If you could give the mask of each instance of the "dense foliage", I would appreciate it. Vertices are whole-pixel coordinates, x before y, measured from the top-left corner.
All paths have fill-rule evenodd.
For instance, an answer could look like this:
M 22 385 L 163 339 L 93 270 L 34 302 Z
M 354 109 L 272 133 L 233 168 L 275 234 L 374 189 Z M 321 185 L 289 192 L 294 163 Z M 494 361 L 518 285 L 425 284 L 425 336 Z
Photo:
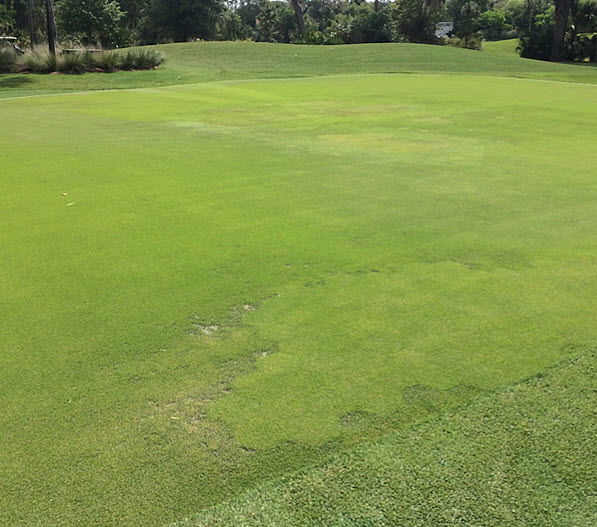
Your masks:
M 540 0 L 534 4 L 529 4 L 519 11 L 514 18 L 514 24 L 520 37 L 520 52 L 523 57 L 545 60 L 551 59 L 555 25 L 555 11 L 553 2 L 549 0 Z M 597 61 L 597 0 L 575 0 L 571 5 L 569 17 L 565 22 L 564 47 L 564 59 L 571 60 L 589 60 L 593 62 Z
M 151 42 L 156 41 L 185 41 L 200 38 L 208 39 L 214 37 L 217 18 L 223 8 L 221 0 L 148 0 L 143 13 L 144 17 L 140 29 L 140 36 L 143 40 Z
M 57 17 L 60 22 L 60 29 L 66 34 L 76 38 L 82 43 L 87 44 L 99 43 L 103 46 L 110 46 L 119 42 L 120 22 L 124 18 L 124 14 L 119 3 L 115 0 L 60 0 L 57 4 Z
M 7 2 L 0 2 L 0 34 L 5 33 L 12 31 L 14 24 L 14 17 L 15 13 L 11 5 Z
M 364 0 L 55 0 L 59 38 L 63 44 L 110 47 L 196 40 L 249 40 L 265 42 L 319 44 L 336 44 L 374 42 L 407 42 L 449 44 L 480 50 L 481 41 L 520 37 L 520 54 L 525 57 L 550 60 L 555 40 L 560 40 L 564 60 L 597 60 L 597 0 L 450 0 L 401 0 L 368 2 Z M 45 23 L 44 1 L 33 0 L 34 11 L 30 28 L 27 13 L 28 0 L 0 0 L 0 33 L 14 34 L 24 41 L 30 35 L 39 42 L 44 41 Z M 564 26 L 564 37 L 553 36 L 558 11 L 553 6 L 566 1 L 569 8 L 566 20 L 560 20 L 558 28 Z M 439 21 L 453 21 L 453 30 L 447 39 L 436 37 L 436 28 Z

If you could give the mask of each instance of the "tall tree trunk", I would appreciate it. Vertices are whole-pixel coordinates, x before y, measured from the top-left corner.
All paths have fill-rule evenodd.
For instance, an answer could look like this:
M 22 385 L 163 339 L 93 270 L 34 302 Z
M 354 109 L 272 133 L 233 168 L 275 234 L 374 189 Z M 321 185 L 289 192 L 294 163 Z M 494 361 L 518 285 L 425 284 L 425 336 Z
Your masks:
M 374 11 L 378 11 L 379 9 L 379 0 L 374 0 Z
M 424 0 L 423 5 L 424 3 L 424 7 L 431 11 L 436 11 L 443 7 L 445 0 Z
M 564 56 L 564 48 L 566 28 L 567 28 L 571 4 L 571 0 L 555 0 L 555 22 L 553 38 L 551 50 L 551 61 L 560 61 Z
M 56 51 L 57 34 L 56 27 L 54 11 L 54 4 L 53 0 L 45 0 L 46 9 L 47 27 L 47 35 L 49 52 L 55 57 Z
M 28 30 L 30 41 L 30 45 L 32 49 L 35 44 L 35 36 L 34 13 L 35 8 L 34 4 L 34 0 L 27 0 L 27 18 Z
M 297 23 L 299 29 L 299 33 L 302 35 L 305 29 L 304 16 L 303 10 L 300 4 L 299 0 L 289 0 L 294 10 Z

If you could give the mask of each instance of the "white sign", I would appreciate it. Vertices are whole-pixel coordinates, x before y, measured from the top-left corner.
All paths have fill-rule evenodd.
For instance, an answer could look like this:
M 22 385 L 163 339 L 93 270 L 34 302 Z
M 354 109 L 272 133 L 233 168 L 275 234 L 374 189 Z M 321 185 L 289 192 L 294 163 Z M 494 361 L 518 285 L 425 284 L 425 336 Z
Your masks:
M 436 27 L 435 34 L 435 36 L 439 38 L 446 37 L 447 37 L 449 33 L 453 31 L 453 22 L 439 22 Z

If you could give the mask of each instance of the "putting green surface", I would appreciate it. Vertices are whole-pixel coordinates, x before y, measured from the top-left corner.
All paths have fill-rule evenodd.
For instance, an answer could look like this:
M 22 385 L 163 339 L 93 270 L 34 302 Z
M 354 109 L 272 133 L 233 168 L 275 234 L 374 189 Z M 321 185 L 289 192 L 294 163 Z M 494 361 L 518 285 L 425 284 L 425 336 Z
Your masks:
M 304 79 L 246 81 L 5 100 L 0 105 L 4 134 L 0 137 L 2 226 L 0 271 L 1 347 L 0 523 L 35 525 L 160 525 L 188 516 L 272 477 L 324 460 L 333 452 L 389 432 L 539 372 L 597 342 L 596 240 L 597 89 L 589 84 L 461 75 L 387 74 Z

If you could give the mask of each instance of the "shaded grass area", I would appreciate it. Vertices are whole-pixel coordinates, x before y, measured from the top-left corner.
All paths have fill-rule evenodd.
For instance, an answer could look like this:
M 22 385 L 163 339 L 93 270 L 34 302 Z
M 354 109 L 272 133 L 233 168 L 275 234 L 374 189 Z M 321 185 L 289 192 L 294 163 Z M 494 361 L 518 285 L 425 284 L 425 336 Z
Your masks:
M 158 525 L 182 518 L 285 472 L 323 461 L 332 453 L 389 432 L 540 371 L 596 341 L 595 155 L 597 98 L 594 86 L 469 76 L 429 75 L 383 75 L 231 83 L 2 101 L 0 109 L 8 133 L 0 136 L 2 167 L 0 203 L 5 214 L 0 235 L 0 306 L 3 313 L 0 434 L 0 515 L 6 524 L 49 525 Z
M 60 75 L 30 75 L 27 87 L 11 86 L 2 82 L 20 76 L 0 75 L 0 98 L 41 94 L 53 92 L 119 89 L 175 85 L 224 80 L 263 78 L 279 78 L 362 73 L 396 73 L 433 72 L 515 76 L 573 82 L 597 83 L 597 68 L 566 64 L 558 64 L 522 59 L 513 54 L 482 52 L 446 47 L 417 44 L 367 44 L 332 46 L 311 46 L 245 42 L 200 42 L 152 46 L 143 49 L 160 51 L 167 59 L 166 65 L 156 70 L 105 74 L 87 74 L 75 77 Z M 487 47 L 492 49 L 500 43 L 488 43 Z
M 177 523 L 178 527 L 259 526 L 329 526 L 364 525 L 452 526 L 461 525 L 554 527 L 564 525 L 590 527 L 597 520 L 595 496 L 594 464 L 597 459 L 594 380 L 597 373 L 595 352 L 587 352 L 534 378 L 478 400 L 469 406 L 416 427 L 406 433 L 393 434 L 377 442 L 336 457 L 330 463 L 283 480 L 269 483 L 197 517 Z

